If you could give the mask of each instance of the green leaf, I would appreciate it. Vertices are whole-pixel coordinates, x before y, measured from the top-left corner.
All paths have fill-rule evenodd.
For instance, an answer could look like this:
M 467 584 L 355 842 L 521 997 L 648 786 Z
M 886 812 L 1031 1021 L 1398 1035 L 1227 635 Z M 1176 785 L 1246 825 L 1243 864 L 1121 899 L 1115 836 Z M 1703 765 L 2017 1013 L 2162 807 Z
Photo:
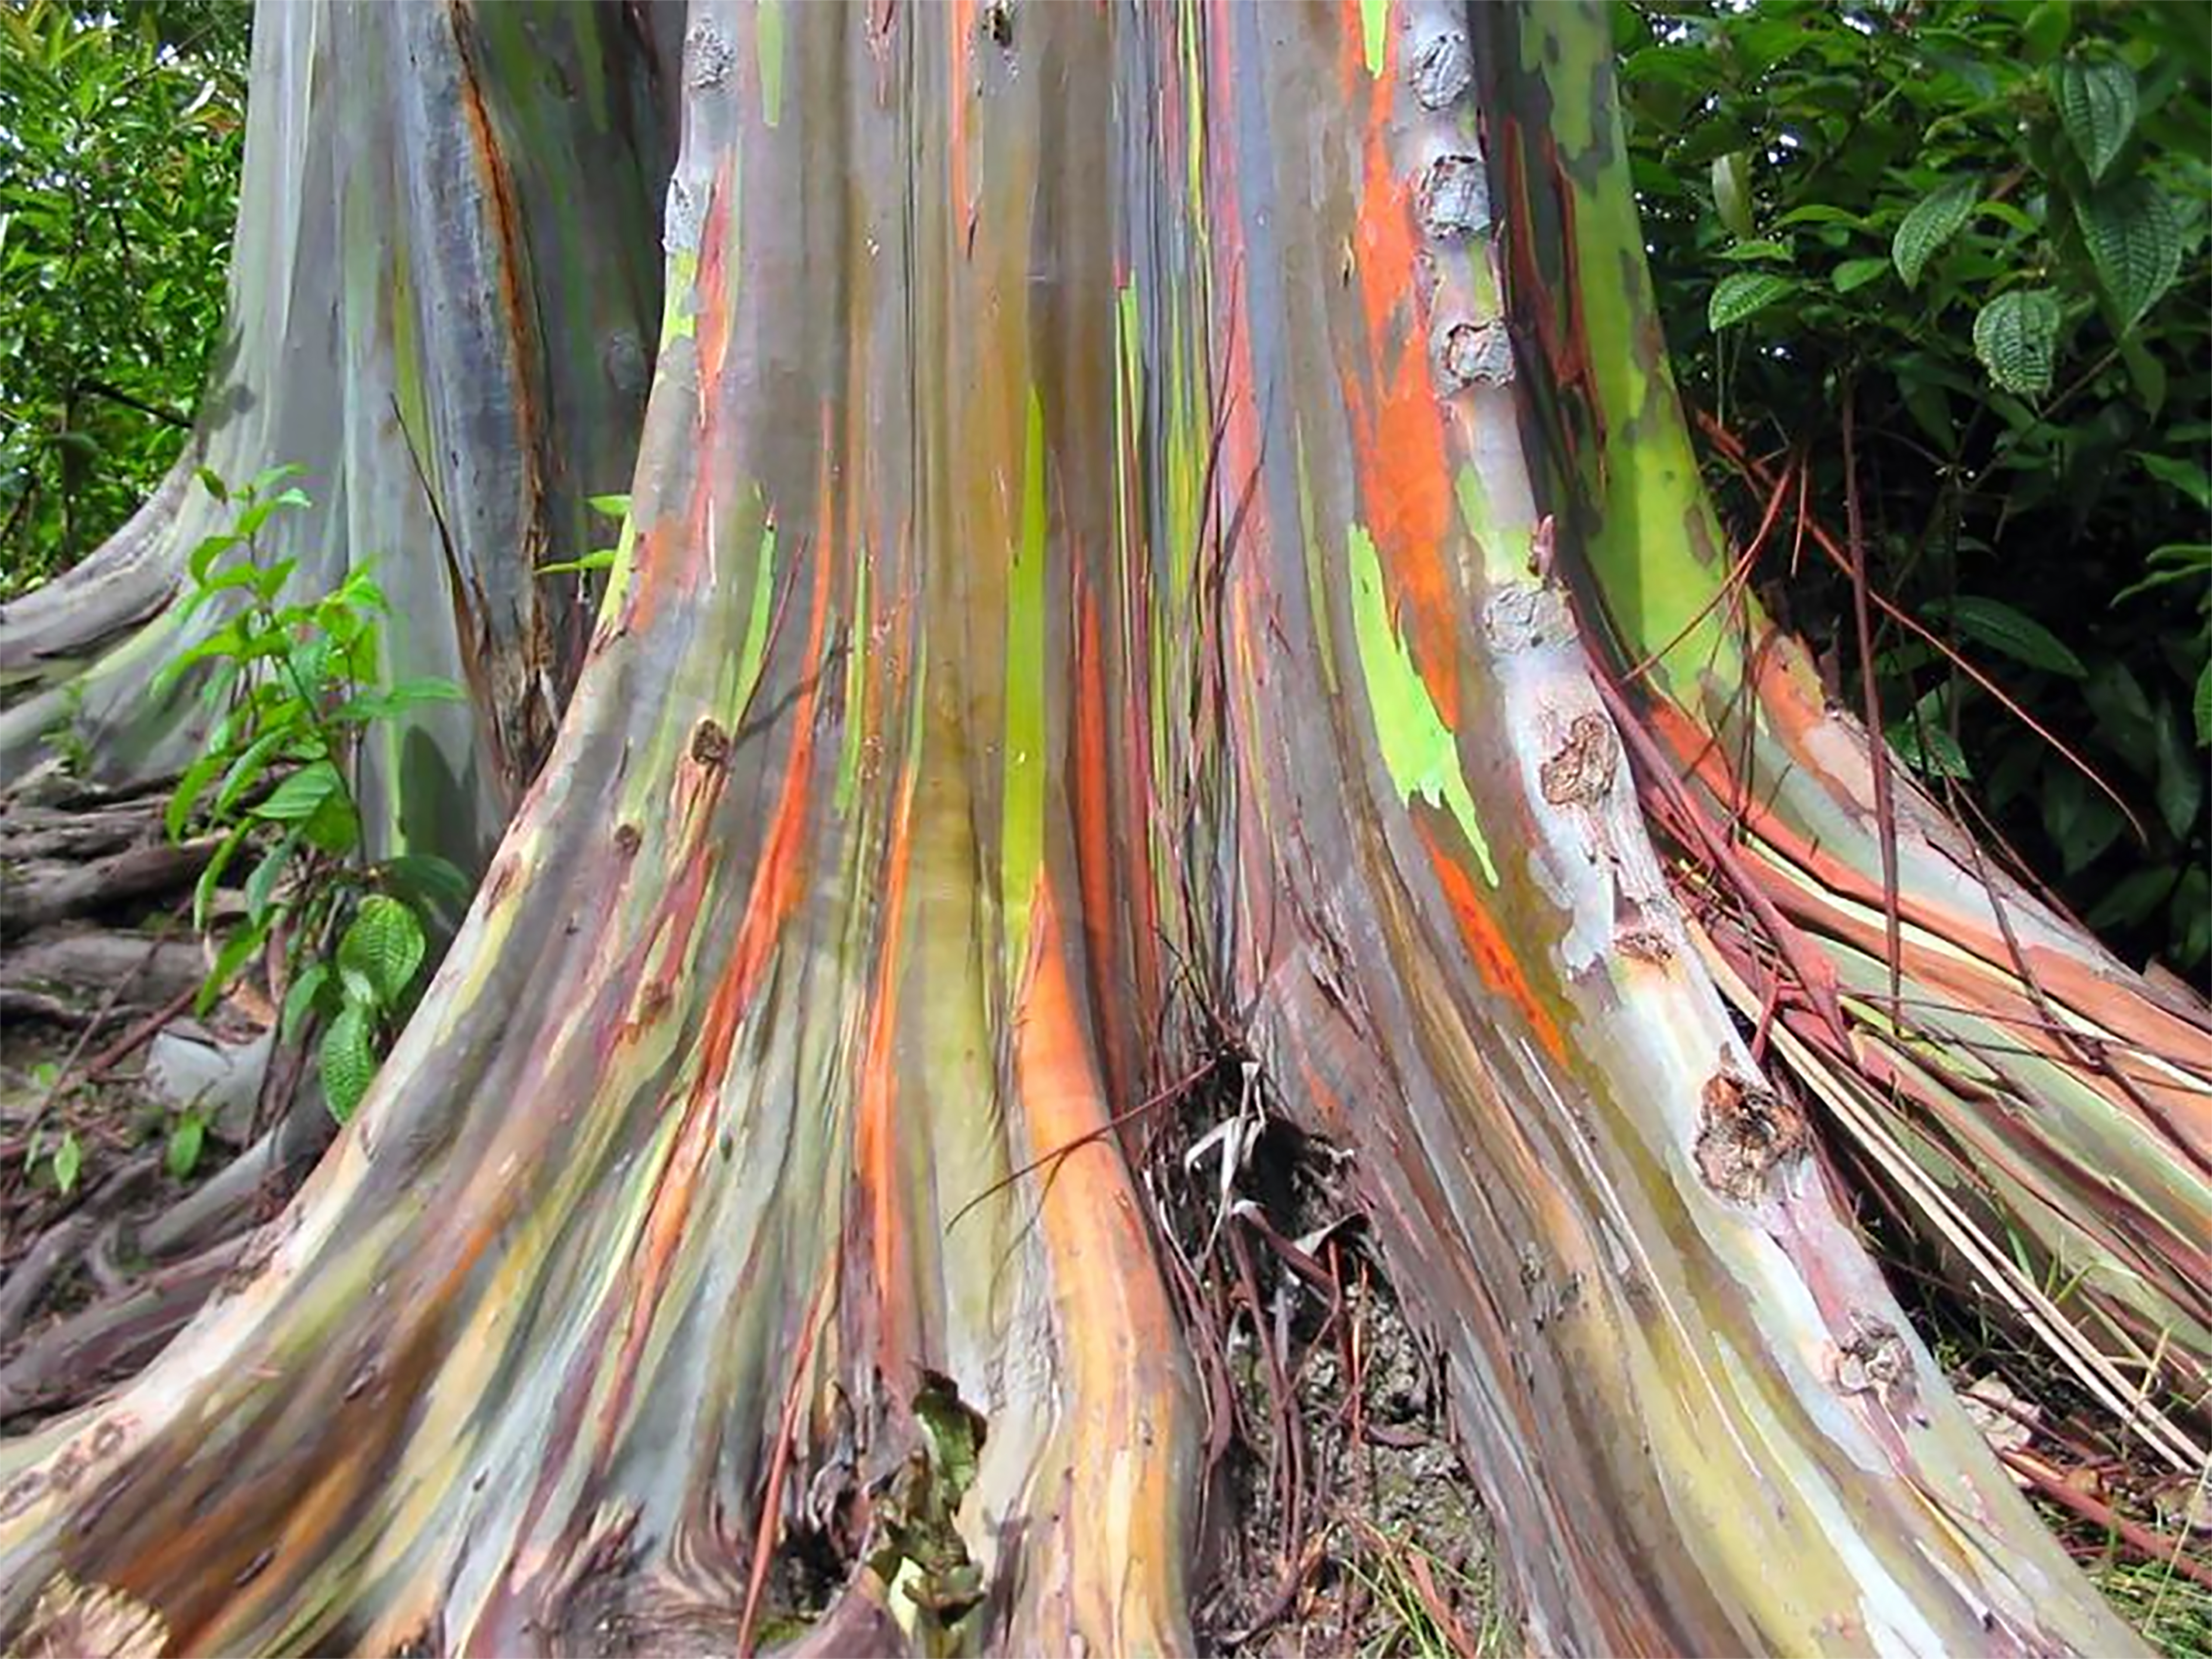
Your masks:
M 334 711 L 330 719 L 343 724 L 391 718 L 410 708 L 433 703 L 448 703 L 465 701 L 465 694 L 449 679 L 426 678 L 399 681 L 387 688 L 365 692 L 349 700 Z
M 2158 757 L 2155 796 L 2162 818 L 2175 837 L 2185 839 L 2203 805 L 2205 785 L 2203 763 L 2196 753 L 2177 709 L 2166 698 L 2161 696 L 2154 728 Z
M 307 1018 L 316 1006 L 318 999 L 331 978 L 331 969 L 327 963 L 318 961 L 307 964 L 292 982 L 288 990 L 280 1018 L 280 1040 L 288 1044 L 295 1041 Z
M 237 756 L 225 775 L 211 809 L 216 816 L 228 814 L 239 798 L 259 779 L 272 757 L 296 734 L 289 727 L 280 726 L 264 732 Z
M 359 843 L 360 823 L 349 799 L 343 793 L 333 793 L 323 800 L 301 826 L 301 833 L 312 846 L 341 857 L 351 853 Z
M 2198 745 L 2212 749 L 2212 662 L 2208 662 L 2197 680 L 2192 700 L 2192 710 Z
M 2130 329 L 2171 287 L 2179 273 L 2183 251 L 2182 222 L 2169 198 L 2148 179 L 2135 179 L 2075 203 L 2076 218 L 2101 284 L 2117 312 L 2122 332 Z
M 227 503 L 229 498 L 228 488 L 220 476 L 209 467 L 202 466 L 196 469 L 195 476 L 204 489 L 217 501 Z
M 253 817 L 274 822 L 299 822 L 312 817 L 326 799 L 343 793 L 343 781 L 335 765 L 326 758 L 306 766 L 287 776 L 266 799 L 252 809 Z
M 1892 259 L 1908 288 L 1914 288 L 1929 259 L 1956 234 L 1970 217 L 1979 192 L 1979 179 L 1971 175 L 1948 179 L 1911 209 L 1899 224 L 1892 242 Z
M 359 1001 L 347 1001 L 324 1034 L 319 1048 L 321 1080 L 328 1109 L 341 1125 L 348 1121 L 374 1080 L 378 1064 L 373 1044 L 374 1022 L 373 1012 Z
M 204 929 L 222 876 L 248 837 L 252 826 L 242 823 L 231 830 L 218 846 L 195 884 L 191 923 L 196 929 Z
M 945 1489 L 944 1494 L 948 1509 L 956 1509 L 975 1480 L 981 1449 L 988 1434 L 986 1419 L 963 1399 L 951 1378 L 933 1370 L 922 1370 L 922 1385 L 914 1401 L 915 1415 L 927 1432 L 931 1442 L 933 1471 Z
M 456 914 L 465 909 L 474 893 L 474 883 L 459 866 L 436 855 L 408 854 L 398 855 L 383 862 L 379 870 L 393 888 Z
M 249 920 L 258 924 L 268 916 L 276 884 L 291 863 L 297 840 L 296 831 L 265 854 L 248 878 L 244 887 L 244 899 Z
M 2021 37 L 2032 58 L 2046 62 L 2062 48 L 2070 27 L 2070 0 L 2042 0 L 2030 10 L 2021 26 Z
M 199 795 L 222 769 L 228 757 L 226 753 L 219 751 L 204 755 L 189 765 L 173 789 L 165 814 L 165 829 L 170 841 L 182 842 Z
M 170 1176 L 180 1181 L 189 1178 L 199 1161 L 204 1139 L 205 1122 L 198 1113 L 187 1112 L 179 1116 L 171 1128 L 165 1153 L 165 1165 Z
M 1768 272 L 1739 272 L 1723 278 L 1714 289 L 1708 307 L 1708 325 L 1715 333 L 1736 325 L 1794 291 L 1796 285 L 1791 278 Z
M 1802 224 L 1831 224 L 1858 228 L 1867 228 L 1868 222 L 1864 215 L 1827 204 L 1808 204 L 1793 209 L 1779 216 L 1775 222 L 1776 228 L 1784 228 Z
M 629 514 L 632 497 L 627 494 L 604 494 L 587 497 L 587 504 L 596 512 L 612 520 L 620 520 Z
M 1891 268 L 1891 260 L 1882 258 L 1859 258 L 1841 262 L 1834 269 L 1830 278 L 1837 294 L 1849 294 L 1885 276 Z
M 2201 508 L 2212 513 L 2212 477 L 2201 463 L 2193 459 L 2134 452 L 2136 459 L 2159 481 L 2187 495 Z
M 427 947 L 424 934 L 413 910 L 402 901 L 383 895 L 371 895 L 362 899 L 356 915 L 341 939 L 337 957 L 342 972 L 359 975 L 370 988 L 374 1000 L 385 1008 L 396 1006 L 421 965 Z
M 2142 921 L 2165 900 L 2176 881 L 2179 872 L 2172 866 L 2137 869 L 2118 882 L 2083 918 L 2084 924 L 2094 931 L 2131 926 Z
M 576 559 L 550 562 L 535 567 L 534 574 L 539 576 L 573 572 L 581 572 L 611 568 L 618 558 L 618 549 L 607 548 L 594 550 Z
M 2088 671 L 2079 657 L 2044 625 L 2001 601 L 1983 596 L 1961 595 L 1951 599 L 1929 600 L 1923 609 L 1930 617 L 1949 619 L 1961 635 L 1987 646 L 2029 665 L 2077 679 L 2086 678 Z
M 1788 243 L 1769 240 L 1741 240 L 1720 252 L 1719 257 L 1731 262 L 1747 262 L 1762 259 L 1779 258 L 1787 260 L 1794 258 L 1793 250 Z
M 72 1194 L 77 1184 L 83 1161 L 82 1150 L 73 1130 L 64 1131 L 60 1143 L 51 1157 L 51 1170 L 58 1189 L 64 1197 Z
M 2069 143 L 2082 161 L 2093 183 L 2100 180 L 2132 131 L 2138 112 L 2136 74 L 2126 63 L 2109 58 L 2089 61 L 2069 58 L 2056 65 L 2053 94 Z
M 1974 322 L 1973 337 L 1976 355 L 2000 388 L 2026 396 L 2043 395 L 2050 391 L 2055 368 L 2057 340 L 2063 316 L 2059 301 L 2052 290 L 2038 289 L 2009 290 L 1984 307 Z
M 249 923 L 234 932 L 225 942 L 215 963 L 196 994 L 193 1005 L 195 1017 L 204 1016 L 234 981 L 265 941 L 270 925 L 264 921 Z
M 2145 561 L 2152 572 L 2112 597 L 2114 606 L 2142 592 L 2184 580 L 2204 583 L 2204 605 L 2212 611 L 2212 544 L 2185 544 L 2168 543 L 2153 550 Z
M 1748 156 L 1738 149 L 1716 157 L 1711 164 L 1711 180 L 1717 211 L 1724 227 L 1741 241 L 1749 241 L 1754 235 L 1748 178 Z

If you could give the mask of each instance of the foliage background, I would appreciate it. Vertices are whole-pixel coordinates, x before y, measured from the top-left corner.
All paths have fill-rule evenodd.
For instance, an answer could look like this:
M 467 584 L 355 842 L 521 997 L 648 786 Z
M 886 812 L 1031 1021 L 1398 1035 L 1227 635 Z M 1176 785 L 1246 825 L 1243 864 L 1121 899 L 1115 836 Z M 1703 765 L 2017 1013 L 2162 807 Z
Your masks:
M 0 599 L 33 585 L 98 546 L 158 483 L 181 448 L 221 327 L 242 149 L 251 10 L 246 0 L 10 0 L 0 8 Z
M 2125 955 L 2201 975 L 2212 943 L 2204 746 L 2212 741 L 2212 317 L 2206 247 L 2212 8 L 2202 4 L 1771 0 L 1620 5 L 1615 12 L 1632 157 L 1667 336 L 1686 398 L 1759 455 L 1808 461 L 1809 513 L 1841 541 L 1847 524 L 1842 411 L 1853 406 L 1870 581 L 1973 659 L 2024 707 L 2032 726 L 1892 625 L 1875 631 L 1875 658 L 1892 740 L 1939 793 L 1956 781 L 1966 811 Z M 1859 658 L 1849 585 L 1811 551 L 1793 568 L 1788 520 L 1756 571 L 1766 602 L 1814 641 L 1836 687 L 1856 687 Z M 1709 441 L 1707 472 L 1740 540 L 1753 533 L 1765 503 Z M 2142 825 L 2057 753 L 2037 724 L 2082 754 Z

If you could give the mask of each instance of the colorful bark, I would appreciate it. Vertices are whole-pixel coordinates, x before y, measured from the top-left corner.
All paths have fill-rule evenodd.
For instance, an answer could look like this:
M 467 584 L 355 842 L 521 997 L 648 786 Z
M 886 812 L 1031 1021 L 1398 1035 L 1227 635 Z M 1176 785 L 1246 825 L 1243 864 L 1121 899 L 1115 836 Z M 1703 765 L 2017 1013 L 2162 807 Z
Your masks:
M 1269 1105 L 1350 1148 L 1389 1272 L 1445 1360 L 1455 1412 L 1537 1650 L 2114 1651 L 2127 1639 L 1994 1465 L 1806 1161 L 1803 1113 L 1759 1080 L 1671 899 L 1564 598 L 1521 452 L 1462 16 L 1443 3 L 851 7 L 699 1 L 689 19 L 661 350 L 617 568 L 564 726 L 436 982 L 347 1135 L 238 1280 L 143 1378 L 0 1451 L 0 1630 L 60 1574 L 152 1608 L 177 1650 L 657 1650 L 782 1633 L 769 1558 L 854 1524 L 913 1448 L 922 1368 L 951 1378 L 989 1426 L 959 1528 L 988 1588 L 970 1640 L 1015 1652 L 1185 1649 L 1200 1421 L 1126 1121 L 1193 1066 L 1184 1036 L 1241 1018 Z M 850 1561 L 848 1585 L 810 1639 L 895 1647 L 908 1600 Z

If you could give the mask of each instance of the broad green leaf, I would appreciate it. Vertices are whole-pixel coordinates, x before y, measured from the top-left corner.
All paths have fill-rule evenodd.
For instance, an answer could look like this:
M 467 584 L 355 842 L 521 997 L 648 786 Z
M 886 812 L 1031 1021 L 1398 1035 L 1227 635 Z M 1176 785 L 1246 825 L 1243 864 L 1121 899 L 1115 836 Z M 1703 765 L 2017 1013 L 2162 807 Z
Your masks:
M 474 884 L 462 870 L 450 861 L 434 855 L 410 854 L 394 856 L 378 867 L 392 887 L 455 913 L 465 909 L 474 892 Z
M 2162 818 L 2175 836 L 2185 839 L 2197 818 L 2203 800 L 2205 784 L 2203 763 L 2197 754 L 2177 708 L 2162 696 L 2154 724 L 2158 764 L 2155 795 Z
M 2136 452 L 2136 457 L 2153 477 L 2190 496 L 2199 507 L 2212 513 L 2212 474 L 2196 459 Z
M 2069 58 L 2055 66 L 2053 94 L 2068 141 L 2083 163 L 2093 183 L 2100 180 L 2124 144 L 2137 117 L 2137 94 L 2135 73 L 2126 63 L 2108 58 L 2088 61 Z
M 66 1130 L 51 1158 L 51 1169 L 58 1189 L 64 1198 L 73 1193 L 78 1182 L 83 1162 L 82 1150 L 73 1130 Z
M 424 934 L 413 910 L 402 901 L 383 895 L 371 895 L 362 899 L 355 916 L 341 939 L 337 956 L 341 971 L 361 975 L 379 1006 L 388 1008 L 397 1005 L 421 965 L 427 947 Z
M 1738 150 L 1716 157 L 1711 164 L 1711 179 L 1717 212 L 1724 227 L 1740 241 L 1751 241 L 1755 233 L 1750 203 L 1749 166 L 1747 153 Z
M 2032 58 L 2044 62 L 2055 56 L 2063 45 L 2070 27 L 2071 12 L 2070 0 L 2041 0 L 2028 13 L 2021 26 L 2021 37 Z
M 224 481 L 210 468 L 202 466 L 196 469 L 195 476 L 204 489 L 216 501 L 227 503 L 229 498 L 229 491 Z
M 1950 620 L 1962 636 L 1988 646 L 2029 665 L 2077 679 L 2085 678 L 2088 671 L 2079 657 L 2046 627 L 2004 602 L 1979 595 L 1960 595 L 1954 599 L 1930 600 L 1923 608 L 1927 616 Z
M 319 1047 L 321 1080 L 327 1108 L 340 1124 L 347 1122 L 372 1084 L 378 1065 L 373 1045 L 374 1018 L 372 1012 L 361 1002 L 348 1000 L 325 1030 Z
M 253 817 L 274 822 L 301 822 L 311 817 L 325 800 L 343 792 L 343 781 L 335 765 L 326 758 L 304 767 L 287 776 L 252 811 Z
M 1834 224 L 1854 228 L 1863 228 L 1869 223 L 1864 216 L 1837 206 L 1823 204 L 1808 204 L 1793 209 L 1779 216 L 1774 222 L 1778 229 L 1802 224 Z
M 604 494 L 587 497 L 587 503 L 594 511 L 610 519 L 619 520 L 627 515 L 630 510 L 631 496 L 627 494 Z
M 1796 285 L 1791 278 L 1768 272 L 1739 272 L 1723 278 L 1714 289 L 1708 307 L 1708 325 L 1715 333 L 1736 325 L 1792 292 Z
M 1891 260 L 1884 258 L 1859 258 L 1841 262 L 1833 269 L 1831 280 L 1835 291 L 1839 295 L 1850 293 L 1885 276 L 1891 268 Z
M 2063 313 L 2053 291 L 2039 289 L 2012 289 L 1985 306 L 1976 319 L 1972 331 L 1976 355 L 1999 387 L 2026 396 L 2038 396 L 2049 392 L 2054 373 L 2057 336 Z
M 1979 179 L 1971 175 L 1948 179 L 1912 208 L 1899 224 L 1892 242 L 1892 259 L 1908 288 L 1915 287 L 1929 259 L 1958 232 L 1972 214 L 1979 192 Z
M 2129 331 L 2171 287 L 2180 271 L 2184 237 L 2179 216 L 2166 195 L 2148 179 L 2134 179 L 2075 203 L 2076 218 L 2101 284 L 2115 308 L 2122 331 Z
M 297 463 L 287 463 L 270 467 L 256 475 L 245 492 L 258 498 L 265 495 L 273 486 L 287 478 L 302 475 L 306 469 Z M 297 490 L 285 492 L 291 495 L 299 495 Z M 301 495 L 300 500 L 304 502 L 305 497 Z
M 187 566 L 189 574 L 195 583 L 204 583 L 215 560 L 228 549 L 239 545 L 242 538 L 235 533 L 226 532 L 210 535 L 198 543 L 188 556 Z
M 289 987 L 282 1012 L 279 1028 L 280 1040 L 289 1044 L 295 1041 L 303 1024 L 317 1004 L 318 998 L 330 980 L 331 970 L 327 963 L 318 961 L 308 963 Z
M 180 1181 L 189 1178 L 199 1160 L 204 1143 L 205 1129 L 205 1121 L 197 1113 L 186 1112 L 179 1116 L 171 1128 L 165 1153 L 165 1165 L 170 1176 Z
M 355 849 L 360 839 L 360 823 L 349 798 L 342 793 L 333 793 L 323 800 L 301 826 L 301 833 L 310 844 L 333 855 L 344 856 Z
M 2192 700 L 2192 709 L 2197 742 L 2200 747 L 2212 748 L 2212 662 L 2208 662 L 2197 680 Z
M 2166 898 L 2174 885 L 2179 871 L 2171 866 L 2138 869 L 2121 878 L 2081 919 L 2092 931 L 2131 926 L 2148 916 Z

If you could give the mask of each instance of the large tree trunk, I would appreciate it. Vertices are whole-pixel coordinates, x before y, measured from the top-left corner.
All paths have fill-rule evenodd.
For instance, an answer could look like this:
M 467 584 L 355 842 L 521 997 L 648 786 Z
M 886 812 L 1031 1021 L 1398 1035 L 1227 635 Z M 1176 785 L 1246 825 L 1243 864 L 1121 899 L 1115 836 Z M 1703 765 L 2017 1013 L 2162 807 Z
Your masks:
M 1808 1103 L 1753 1063 L 1669 888 L 1559 574 L 1585 552 L 1577 515 L 1544 516 L 1522 445 L 1498 259 L 1529 227 L 1487 206 L 1468 16 L 1453 5 L 696 4 L 684 41 L 682 155 L 668 198 L 665 322 L 633 481 L 634 520 L 573 702 L 451 955 L 352 1127 L 198 1322 L 133 1383 L 0 1449 L 0 1631 L 65 1580 L 130 1599 L 179 1651 L 727 1650 L 767 1631 L 775 1553 L 858 1527 L 914 1444 L 923 1369 L 948 1376 L 989 1426 L 959 1528 L 987 1591 L 964 1639 L 1017 1652 L 1186 1649 L 1202 1415 L 1169 1286 L 1184 1267 L 1140 1176 L 1141 1115 L 1201 1070 L 1345 1149 L 1408 1313 L 1442 1352 L 1456 1423 L 1536 1651 L 2121 1651 L 2130 1641 L 1996 1468 L 1814 1171 Z M 849 1550 L 844 1592 L 810 1638 L 825 1652 L 900 1648 L 912 1610 Z M 1603 79 L 1540 58 L 1503 76 L 1603 103 Z M 1538 9 L 1563 54 L 1603 42 L 1603 9 Z M 429 12 L 328 13 L 370 41 Z

